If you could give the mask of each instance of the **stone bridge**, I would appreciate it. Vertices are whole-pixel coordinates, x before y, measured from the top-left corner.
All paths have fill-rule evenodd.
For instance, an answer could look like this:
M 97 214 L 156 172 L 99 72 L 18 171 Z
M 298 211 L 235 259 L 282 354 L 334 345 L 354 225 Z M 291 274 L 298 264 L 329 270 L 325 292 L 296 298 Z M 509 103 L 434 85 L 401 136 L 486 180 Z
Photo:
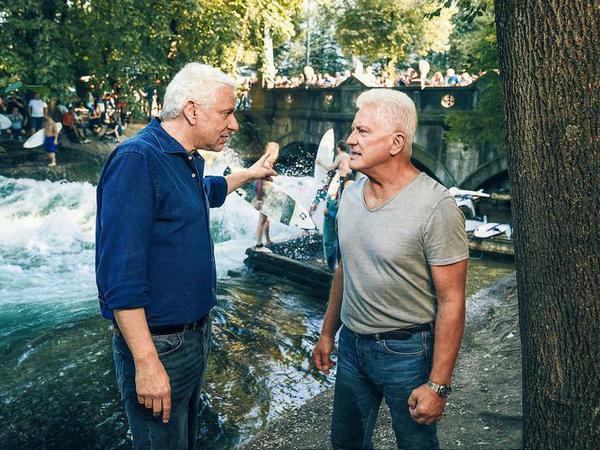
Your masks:
M 356 111 L 355 100 L 360 93 L 369 88 L 354 76 L 334 88 L 308 88 L 304 87 L 264 89 L 255 87 L 250 91 L 251 107 L 239 114 L 245 134 L 255 144 L 253 153 L 259 153 L 261 144 L 271 140 L 279 142 L 281 146 L 280 157 L 282 161 L 296 166 L 298 175 L 310 173 L 320 138 L 327 129 L 333 128 L 336 140 L 347 138 L 351 131 L 351 124 Z M 476 86 L 460 87 L 428 87 L 422 90 L 419 86 L 397 88 L 411 97 L 416 104 L 419 120 L 413 147 L 413 161 L 416 166 L 425 171 L 446 186 L 458 186 L 465 189 L 495 189 L 507 186 L 507 163 L 505 149 L 486 145 L 471 147 L 459 142 L 445 142 L 444 135 L 447 128 L 444 122 L 445 113 L 450 110 L 469 110 L 476 104 L 478 91 Z

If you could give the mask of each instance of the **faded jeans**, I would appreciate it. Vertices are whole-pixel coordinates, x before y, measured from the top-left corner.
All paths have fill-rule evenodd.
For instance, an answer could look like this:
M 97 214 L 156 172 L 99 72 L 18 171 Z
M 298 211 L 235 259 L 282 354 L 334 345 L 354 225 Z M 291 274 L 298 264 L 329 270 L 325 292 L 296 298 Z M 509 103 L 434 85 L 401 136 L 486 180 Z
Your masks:
M 339 343 L 339 353 L 335 386 L 331 440 L 335 449 L 373 449 L 372 436 L 381 402 L 384 397 L 390 411 L 398 448 L 406 450 L 437 450 L 439 445 L 436 433 L 436 425 L 420 425 L 412 419 L 409 412 L 408 399 L 413 389 L 427 382 L 432 365 L 433 337 L 430 331 L 414 333 L 409 340 L 379 340 L 360 337 L 344 326 L 340 332 Z
M 175 334 L 154 336 L 152 337 L 162 363 L 170 379 L 172 407 L 170 419 L 166 425 L 162 421 L 162 416 L 153 417 L 152 411 L 138 403 L 135 386 L 135 368 L 132 355 L 124 339 L 120 334 L 113 336 L 113 353 L 115 364 L 117 385 L 125 403 L 126 412 L 133 437 L 134 449 L 145 450 L 155 449 L 164 450 L 190 450 L 195 448 L 201 385 L 208 357 L 211 337 L 210 318 L 199 329 Z

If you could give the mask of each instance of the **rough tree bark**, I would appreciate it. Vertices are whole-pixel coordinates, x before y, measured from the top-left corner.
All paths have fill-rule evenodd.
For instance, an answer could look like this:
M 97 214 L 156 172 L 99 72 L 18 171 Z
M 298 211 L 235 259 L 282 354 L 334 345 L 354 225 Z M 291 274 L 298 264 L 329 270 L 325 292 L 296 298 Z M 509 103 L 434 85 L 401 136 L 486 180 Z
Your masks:
M 523 361 L 524 447 L 530 449 L 600 449 L 600 239 L 598 231 L 600 227 L 600 3 L 596 0 L 495 0 L 496 17 L 505 108 L 509 171 L 511 186 Z

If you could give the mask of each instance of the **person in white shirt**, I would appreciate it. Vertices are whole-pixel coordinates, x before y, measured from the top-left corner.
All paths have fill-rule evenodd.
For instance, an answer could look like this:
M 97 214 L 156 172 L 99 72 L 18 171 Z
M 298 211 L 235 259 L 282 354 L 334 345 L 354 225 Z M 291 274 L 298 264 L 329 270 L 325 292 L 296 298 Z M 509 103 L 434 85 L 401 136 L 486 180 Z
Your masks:
M 33 133 L 43 128 L 44 117 L 47 115 L 47 103 L 40 99 L 40 94 L 35 93 L 34 98 L 29 101 L 29 114 L 31 119 L 30 124 Z

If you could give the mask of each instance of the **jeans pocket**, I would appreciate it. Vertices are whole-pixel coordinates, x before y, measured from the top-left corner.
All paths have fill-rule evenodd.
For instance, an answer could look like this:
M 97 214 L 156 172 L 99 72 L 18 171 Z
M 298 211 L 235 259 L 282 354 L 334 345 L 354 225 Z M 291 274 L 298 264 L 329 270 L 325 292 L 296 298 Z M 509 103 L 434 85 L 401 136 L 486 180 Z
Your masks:
M 175 333 L 177 334 L 161 335 L 153 335 L 152 338 L 158 354 L 162 358 L 173 354 L 182 347 L 183 343 L 183 333 Z
M 406 357 L 412 357 L 425 355 L 423 341 L 420 333 L 415 333 L 410 340 L 394 340 L 396 339 L 382 340 L 381 342 L 384 349 L 387 353 L 394 355 Z

